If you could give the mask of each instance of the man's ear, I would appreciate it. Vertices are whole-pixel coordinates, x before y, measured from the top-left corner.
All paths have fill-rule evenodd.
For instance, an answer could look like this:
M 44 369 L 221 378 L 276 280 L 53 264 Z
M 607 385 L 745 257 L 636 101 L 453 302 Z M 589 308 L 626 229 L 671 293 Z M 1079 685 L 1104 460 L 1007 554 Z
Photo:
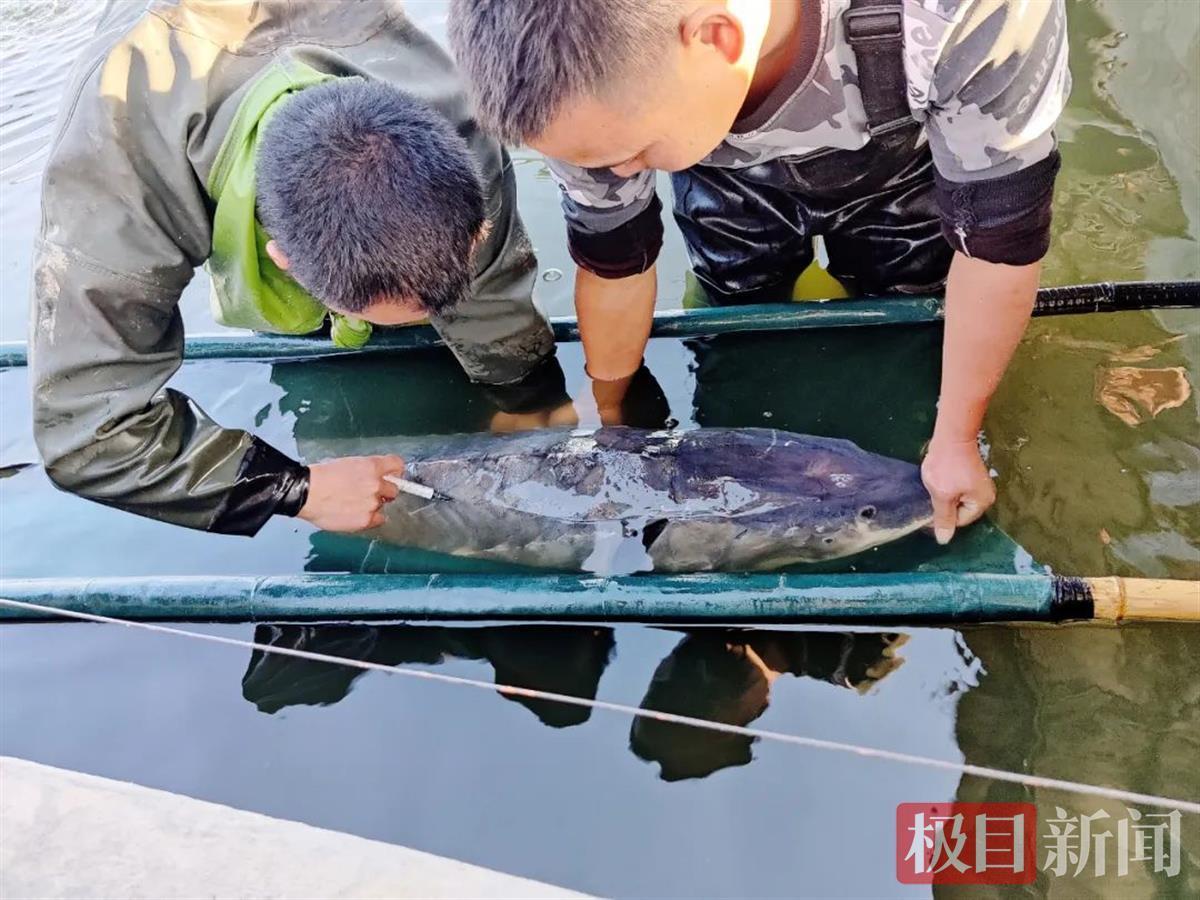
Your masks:
M 713 47 L 731 64 L 738 62 L 745 47 L 745 35 L 742 21 L 722 3 L 708 3 L 695 8 L 680 21 L 680 38 L 685 47 L 703 44 Z
M 289 268 L 289 259 L 279 246 L 276 241 L 272 239 L 267 242 L 266 247 L 267 254 L 279 269 L 285 271 Z

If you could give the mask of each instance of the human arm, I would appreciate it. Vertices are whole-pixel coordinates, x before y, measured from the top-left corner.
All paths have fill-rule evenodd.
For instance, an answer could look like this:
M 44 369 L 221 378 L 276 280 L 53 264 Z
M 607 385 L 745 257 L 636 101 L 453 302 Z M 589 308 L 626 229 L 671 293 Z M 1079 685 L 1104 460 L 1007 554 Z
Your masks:
M 565 390 L 565 379 L 555 353 L 553 332 L 532 299 L 538 264 L 518 211 L 515 174 L 507 152 L 492 140 L 478 136 L 477 156 L 484 171 L 488 213 L 488 234 L 476 252 L 476 269 L 471 295 L 451 316 L 433 317 L 432 324 L 455 354 L 467 375 L 481 386 L 496 408 L 489 425 L 494 432 L 509 432 L 562 424 L 573 424 L 573 410 Z
M 629 378 L 641 365 L 652 324 L 657 290 L 656 268 L 653 264 L 643 272 L 616 279 L 604 278 L 582 267 L 576 272 L 575 304 L 589 375 L 598 382 L 616 382 Z
M 309 498 L 310 469 L 245 431 L 220 427 L 186 396 L 166 386 L 182 362 L 183 327 L 177 301 L 196 268 L 207 257 L 211 242 L 210 213 L 200 180 L 186 153 L 190 128 L 202 103 L 190 78 L 151 90 L 143 57 L 171 44 L 160 19 L 145 17 L 116 48 L 85 63 L 84 75 L 74 88 L 47 167 L 42 200 L 42 225 L 37 243 L 30 335 L 35 438 L 50 478 L 59 487 L 95 501 L 162 521 L 213 532 L 252 535 L 274 514 L 295 515 L 303 510 L 319 520 L 353 502 Z M 323 471 L 336 473 L 341 467 L 330 463 Z
M 640 368 L 651 327 L 657 291 L 656 261 L 662 242 L 661 204 L 655 192 L 654 173 L 648 170 L 629 177 L 619 176 L 606 169 L 586 169 L 547 159 L 549 169 L 561 189 L 569 252 L 576 263 L 575 304 L 588 373 L 594 379 L 594 397 L 604 419 L 604 410 L 618 409 L 630 379 Z
M 557 357 L 552 355 L 538 365 L 519 381 L 508 385 L 484 386 L 484 391 L 496 408 L 490 421 L 490 430 L 496 433 L 509 433 L 548 427 L 573 427 L 578 424 L 578 415 L 566 390 L 565 377 Z
M 979 450 L 978 435 L 988 406 L 1029 320 L 1037 290 L 1042 258 L 1049 248 L 1053 186 L 1061 162 L 1052 128 L 1070 93 L 1064 8 L 1056 1 L 1024 7 L 978 4 L 949 35 L 934 76 L 928 130 L 936 168 L 936 192 L 945 237 L 956 250 L 947 285 L 942 383 L 936 423 L 922 472 L 934 503 L 935 532 L 940 543 L 950 540 L 955 528 L 979 518 L 995 500 L 995 489 Z
M 588 299 L 601 305 L 589 305 L 587 301 L 580 305 L 580 329 L 586 340 L 585 347 L 591 381 L 591 406 L 586 401 L 579 404 L 584 420 L 597 420 L 602 426 L 623 424 L 651 428 L 662 428 L 670 412 L 661 388 L 641 360 L 653 311 L 654 268 L 645 273 L 618 280 L 602 279 L 581 268 L 577 277 L 585 279 L 595 292 Z M 556 359 L 550 358 L 517 384 L 488 388 L 488 393 L 500 408 L 491 421 L 492 431 L 509 432 L 549 426 L 560 427 L 579 425 L 581 414 L 566 394 L 563 374 Z M 602 372 L 627 373 L 606 379 L 592 371 L 592 359 L 614 363 Z M 611 317 L 607 324 L 601 324 L 587 310 Z M 639 311 L 644 318 L 644 331 L 637 327 Z M 577 282 L 577 298 L 586 290 Z M 644 293 L 650 294 L 641 303 L 637 302 Z
M 623 425 L 638 428 L 656 430 L 669 427 L 671 412 L 669 402 L 661 386 L 644 361 L 633 374 L 613 382 L 592 381 L 592 396 L 598 420 L 602 425 Z
M 450 314 L 431 317 L 431 322 L 472 380 L 485 385 L 517 385 L 554 354 L 554 338 L 548 322 L 532 301 L 538 264 L 517 210 L 515 176 L 507 152 L 491 141 L 478 150 L 486 194 L 488 233 L 476 252 L 476 267 L 470 295 Z
M 956 527 L 967 525 L 979 518 L 995 501 L 995 488 L 979 451 L 978 438 L 986 409 L 1026 328 L 1035 298 L 1041 266 L 1040 262 L 1014 267 L 956 254 L 951 267 L 946 294 L 946 320 L 943 350 L 942 385 L 934 432 L 921 471 L 933 502 L 935 535 L 940 543 L 948 542 Z

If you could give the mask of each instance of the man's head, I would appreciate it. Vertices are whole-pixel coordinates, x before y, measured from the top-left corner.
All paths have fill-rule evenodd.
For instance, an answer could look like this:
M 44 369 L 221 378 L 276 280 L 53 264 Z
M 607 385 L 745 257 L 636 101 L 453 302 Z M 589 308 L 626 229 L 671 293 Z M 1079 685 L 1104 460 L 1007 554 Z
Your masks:
M 403 324 L 449 310 L 468 293 L 473 271 L 473 251 L 486 232 L 484 197 L 469 147 L 446 120 L 422 102 L 387 84 L 354 78 L 341 78 L 302 90 L 282 104 L 270 120 L 261 141 L 256 162 L 258 215 L 271 239 L 267 252 L 307 291 L 331 309 L 379 324 Z
M 647 168 L 676 171 L 692 166 L 713 150 L 729 131 L 747 95 L 770 13 L 768 3 L 744 0 L 452 0 L 449 36 L 482 124 L 508 142 L 529 144 L 550 156 L 589 168 L 610 168 L 620 175 L 630 175 Z

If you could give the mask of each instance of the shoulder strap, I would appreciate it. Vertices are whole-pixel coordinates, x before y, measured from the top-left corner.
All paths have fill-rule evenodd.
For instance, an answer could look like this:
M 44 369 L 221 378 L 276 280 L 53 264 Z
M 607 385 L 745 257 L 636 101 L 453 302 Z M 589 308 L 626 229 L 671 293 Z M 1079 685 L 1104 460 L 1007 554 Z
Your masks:
M 887 133 L 913 121 L 907 98 L 907 81 L 904 64 L 904 38 L 903 5 L 901 0 L 851 0 L 850 8 L 843 16 L 844 31 L 857 61 L 859 85 L 872 138 Z

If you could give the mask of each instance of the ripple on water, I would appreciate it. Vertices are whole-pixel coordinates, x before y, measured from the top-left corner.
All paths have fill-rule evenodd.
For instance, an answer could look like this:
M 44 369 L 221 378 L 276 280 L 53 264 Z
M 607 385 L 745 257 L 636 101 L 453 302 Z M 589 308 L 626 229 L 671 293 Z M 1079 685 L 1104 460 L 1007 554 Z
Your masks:
M 105 7 L 103 3 L 72 0 L 36 0 L 32 2 L 0 2 L 0 56 L 4 61 L 4 77 L 0 84 L 0 178 L 5 186 L 36 179 L 49 149 L 60 99 L 76 57 L 93 34 Z

